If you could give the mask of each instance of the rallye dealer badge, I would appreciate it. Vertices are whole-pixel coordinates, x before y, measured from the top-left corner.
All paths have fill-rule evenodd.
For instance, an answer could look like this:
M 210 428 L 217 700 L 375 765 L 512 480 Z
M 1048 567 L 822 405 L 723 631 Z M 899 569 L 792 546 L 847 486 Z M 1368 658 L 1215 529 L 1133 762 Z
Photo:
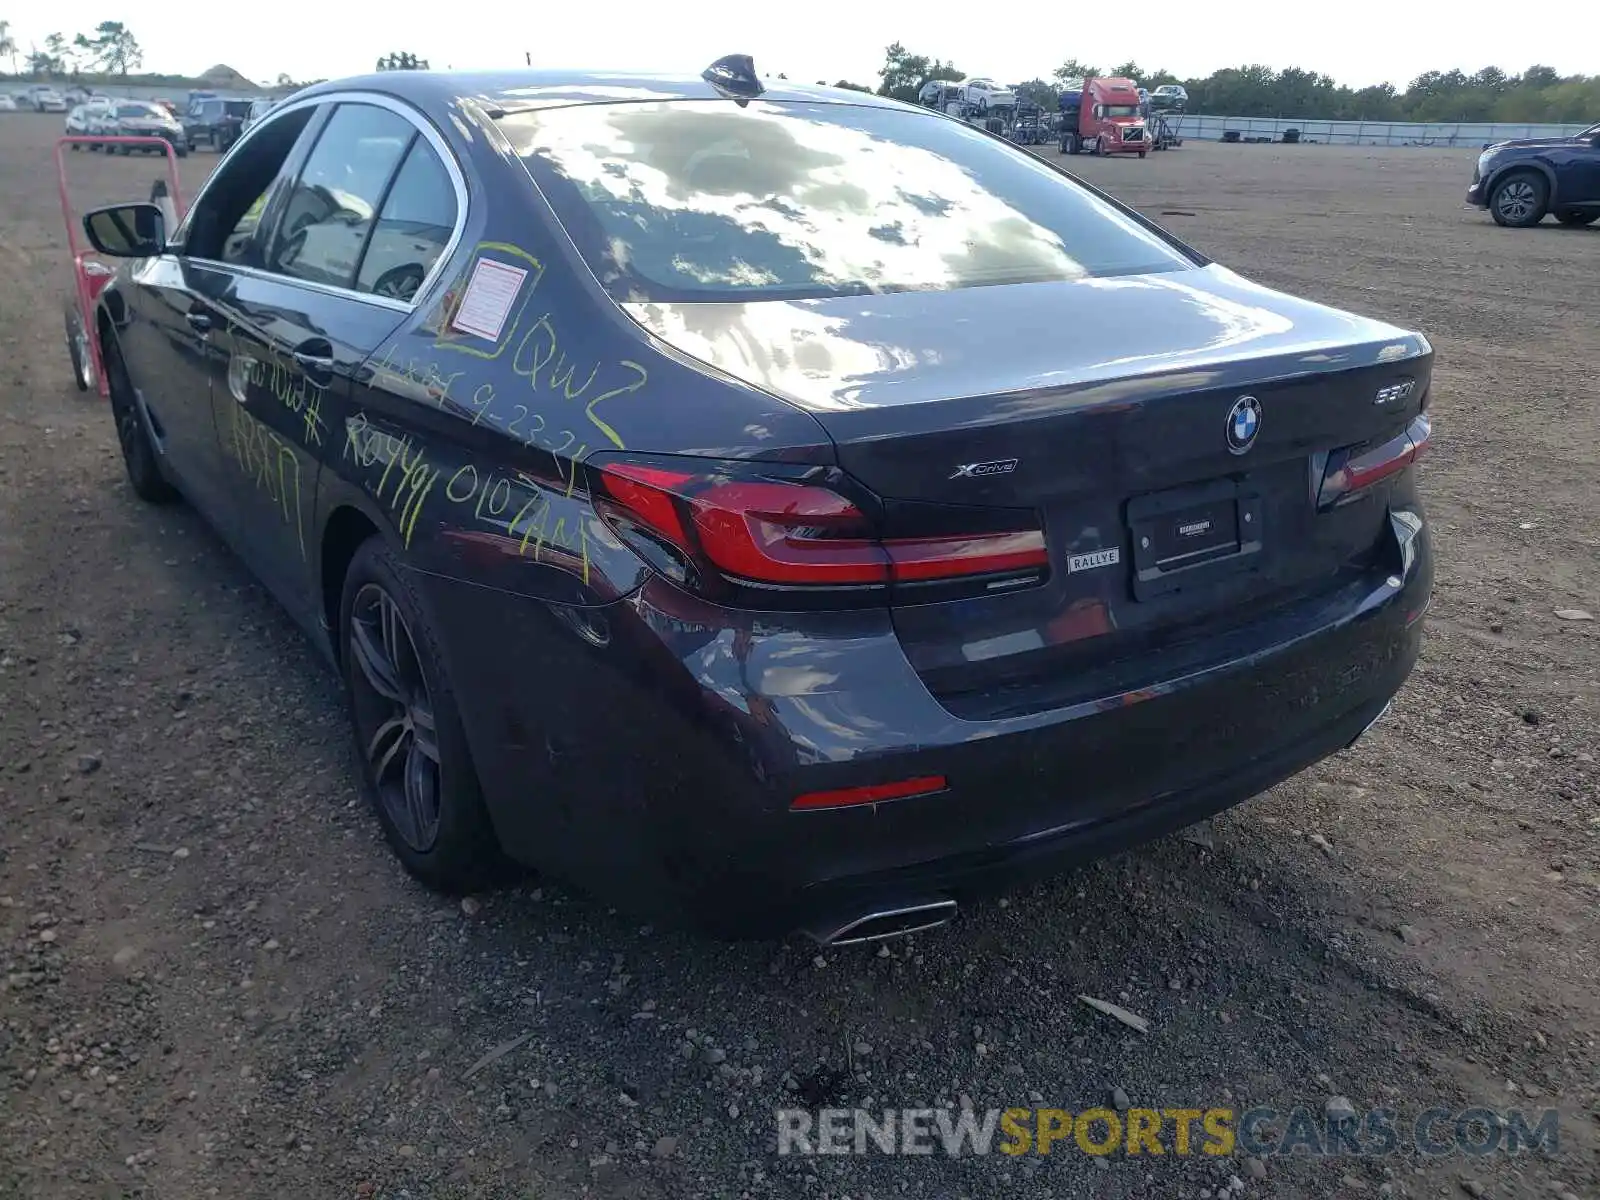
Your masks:
M 1120 560 L 1120 548 L 1112 547 L 1069 557 L 1068 566 L 1069 574 L 1118 564 Z

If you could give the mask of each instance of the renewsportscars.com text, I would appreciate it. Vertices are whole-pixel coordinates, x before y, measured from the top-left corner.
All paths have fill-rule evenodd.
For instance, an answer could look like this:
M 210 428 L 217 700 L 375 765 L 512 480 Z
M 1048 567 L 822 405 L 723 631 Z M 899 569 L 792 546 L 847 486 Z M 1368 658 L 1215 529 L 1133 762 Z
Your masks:
M 1077 1112 L 1056 1108 L 955 1109 L 945 1108 L 776 1110 L 779 1155 L 924 1155 L 1049 1154 L 1056 1150 L 1094 1155 L 1167 1156 L 1288 1155 L 1372 1157 L 1411 1152 L 1422 1156 L 1555 1153 L 1559 1150 L 1559 1110 L 1429 1109 L 1406 1121 L 1393 1110 L 1382 1108 L 1336 1118 L 1309 1108 L 1134 1108 L 1121 1112 L 1099 1106 Z

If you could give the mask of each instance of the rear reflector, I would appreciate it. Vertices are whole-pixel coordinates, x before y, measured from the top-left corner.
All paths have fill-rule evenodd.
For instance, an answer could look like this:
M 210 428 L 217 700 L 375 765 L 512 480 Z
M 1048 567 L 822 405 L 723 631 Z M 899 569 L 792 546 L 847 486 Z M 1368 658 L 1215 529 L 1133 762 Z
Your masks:
M 633 460 L 600 466 L 597 509 L 616 532 L 655 562 L 663 550 L 675 559 L 668 572 L 675 582 L 716 592 L 716 585 L 767 592 L 835 589 L 870 592 L 896 584 L 920 584 L 1032 573 L 1042 578 L 1049 564 L 1044 534 L 1031 511 L 1004 517 L 1025 527 L 994 528 L 995 510 L 975 509 L 967 522 L 961 509 L 941 505 L 941 520 L 957 522 L 920 535 L 883 536 L 856 500 L 810 477 L 791 480 L 739 466 L 695 472 Z M 639 547 L 635 539 L 643 532 L 655 546 Z M 834 476 L 841 487 L 856 486 Z
M 933 794 L 947 789 L 947 779 L 943 776 L 927 776 L 895 782 L 802 794 L 792 801 L 790 810 L 813 810 L 846 807 Z
M 1379 446 L 1351 455 L 1337 455 L 1330 462 L 1318 494 L 1318 509 L 1325 510 L 1353 500 L 1376 484 L 1408 468 L 1421 458 L 1431 446 L 1431 417 L 1420 415 L 1400 434 Z

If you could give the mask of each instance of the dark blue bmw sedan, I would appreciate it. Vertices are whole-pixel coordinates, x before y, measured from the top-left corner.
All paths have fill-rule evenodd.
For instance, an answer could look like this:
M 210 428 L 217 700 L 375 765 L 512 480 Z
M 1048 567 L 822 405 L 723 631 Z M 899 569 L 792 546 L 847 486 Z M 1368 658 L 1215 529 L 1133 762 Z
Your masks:
M 963 900 L 1178 827 L 1249 797 L 1351 744 L 1384 711 L 1416 660 L 1432 565 L 1412 465 L 1429 445 L 1430 345 L 1423 336 L 1251 284 L 1055 166 L 953 118 L 852 91 L 765 82 L 737 55 L 694 77 L 396 72 L 314 86 L 271 110 L 227 154 L 176 229 L 150 204 L 101 209 L 84 219 L 96 247 L 125 261 L 100 301 L 95 332 L 133 490 L 152 503 L 186 497 L 323 647 L 343 677 L 366 790 L 398 858 L 429 886 L 470 890 L 514 859 L 642 913 L 731 937 L 806 931 L 828 943 L 887 936 L 947 921 Z

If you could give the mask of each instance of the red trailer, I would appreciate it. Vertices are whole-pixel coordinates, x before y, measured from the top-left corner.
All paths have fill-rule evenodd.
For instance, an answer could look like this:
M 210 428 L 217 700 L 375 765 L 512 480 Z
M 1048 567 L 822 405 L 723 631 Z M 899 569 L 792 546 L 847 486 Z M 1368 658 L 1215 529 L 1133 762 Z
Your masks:
M 150 198 L 164 208 L 173 226 L 184 212 L 175 148 L 165 138 L 136 136 L 63 136 L 56 143 L 59 195 L 73 267 L 74 290 L 64 306 L 67 345 L 78 390 L 87 392 L 92 386 L 103 399 L 109 396 L 96 339 L 92 336 L 94 307 L 100 293 L 115 272 L 84 242 L 80 224 L 81 216 L 74 213 L 68 186 L 66 150 L 81 147 L 106 148 L 108 155 L 111 146 L 158 150 L 166 156 L 167 178 L 158 180 Z

